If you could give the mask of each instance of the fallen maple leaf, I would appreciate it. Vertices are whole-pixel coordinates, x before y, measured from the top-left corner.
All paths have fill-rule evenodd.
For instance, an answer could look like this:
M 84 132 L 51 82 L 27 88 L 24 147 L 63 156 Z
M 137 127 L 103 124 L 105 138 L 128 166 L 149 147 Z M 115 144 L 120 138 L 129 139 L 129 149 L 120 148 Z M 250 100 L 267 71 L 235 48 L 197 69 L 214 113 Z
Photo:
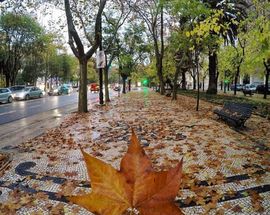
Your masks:
M 92 192 L 89 194 L 78 196 L 67 197 L 68 200 L 85 208 L 93 213 L 104 215 L 120 215 L 130 209 L 139 211 L 139 215 L 179 215 L 183 214 L 179 208 L 175 205 L 174 201 L 180 187 L 182 172 L 182 168 L 183 158 L 176 166 L 167 171 L 156 172 L 154 171 L 150 160 L 141 146 L 133 130 L 132 129 L 131 143 L 128 148 L 127 152 L 122 159 L 119 171 L 114 169 L 113 167 L 94 157 L 86 153 L 82 149 L 82 153 L 87 166 L 87 170 L 91 181 Z

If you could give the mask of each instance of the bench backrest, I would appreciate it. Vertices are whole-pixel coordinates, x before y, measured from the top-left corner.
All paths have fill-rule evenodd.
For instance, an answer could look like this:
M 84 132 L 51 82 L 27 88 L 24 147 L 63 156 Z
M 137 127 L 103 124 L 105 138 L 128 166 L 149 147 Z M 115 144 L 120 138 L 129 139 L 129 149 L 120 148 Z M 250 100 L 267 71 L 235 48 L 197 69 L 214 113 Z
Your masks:
M 239 103 L 227 102 L 224 105 L 224 109 L 226 109 L 231 112 L 236 113 L 237 113 L 237 114 L 242 116 L 242 118 L 249 118 L 251 116 L 254 106 L 250 104 Z

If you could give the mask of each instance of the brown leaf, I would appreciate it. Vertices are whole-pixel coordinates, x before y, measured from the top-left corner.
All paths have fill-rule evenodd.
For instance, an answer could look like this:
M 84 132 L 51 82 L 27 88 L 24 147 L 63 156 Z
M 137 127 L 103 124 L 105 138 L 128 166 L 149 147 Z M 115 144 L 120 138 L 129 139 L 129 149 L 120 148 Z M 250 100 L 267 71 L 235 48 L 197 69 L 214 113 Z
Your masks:
M 234 212 L 237 212 L 238 213 L 242 212 L 242 207 L 237 204 L 238 205 L 234 206 L 231 210 Z
M 91 181 L 92 192 L 86 195 L 67 197 L 72 202 L 82 206 L 92 212 L 103 215 L 119 215 L 124 213 L 127 209 L 131 208 L 136 209 L 143 215 L 149 214 L 154 215 L 168 214 L 173 215 L 182 215 L 181 211 L 174 203 L 175 198 L 179 190 L 182 176 L 182 165 L 183 161 L 179 162 L 177 166 L 167 171 L 155 172 L 152 168 L 150 160 L 146 155 L 137 138 L 134 132 L 132 130 L 131 144 L 130 144 L 127 152 L 121 162 L 120 172 L 114 169 L 114 168 L 100 160 L 82 151 L 87 167 L 88 174 Z

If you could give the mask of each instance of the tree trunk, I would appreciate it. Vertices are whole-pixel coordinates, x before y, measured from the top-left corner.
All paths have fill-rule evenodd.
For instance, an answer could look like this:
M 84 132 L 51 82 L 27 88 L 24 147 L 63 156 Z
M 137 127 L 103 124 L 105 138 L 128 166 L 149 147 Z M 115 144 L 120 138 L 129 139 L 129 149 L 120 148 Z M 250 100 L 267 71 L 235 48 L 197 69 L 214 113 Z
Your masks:
M 48 68 L 46 68 L 45 76 L 45 80 L 44 91 L 47 92 L 47 88 L 48 74 Z
M 130 93 L 131 89 L 131 79 L 129 79 L 128 82 L 128 90 Z
M 108 87 L 109 83 L 109 69 L 107 65 L 104 70 L 104 76 L 105 92 L 105 100 L 106 104 L 108 102 L 110 102 L 109 91 L 109 85 Z
M 213 53 L 210 50 L 209 53 L 209 84 L 207 92 L 207 94 L 217 94 L 217 55 L 215 50 Z
M 159 79 L 160 87 L 160 94 L 163 95 L 165 94 L 165 88 L 163 74 L 162 62 L 162 58 L 159 57 L 159 53 L 158 56 L 157 55 L 156 59 L 158 62 L 156 63 L 157 73 Z
M 204 76 L 202 81 L 203 93 L 205 90 L 205 80 Z
M 11 86 L 12 86 L 16 85 L 15 81 L 16 81 L 15 75 L 12 75 L 10 78 L 10 82 Z
M 234 84 L 234 95 L 236 95 L 236 91 L 237 91 L 236 87 L 238 80 L 238 79 L 240 72 L 240 66 L 238 66 L 237 69 L 237 71 L 235 75 Z
M 85 59 L 80 59 L 80 81 L 79 94 L 78 111 L 78 112 L 83 113 L 84 111 L 84 113 L 88 112 L 87 101 L 87 60 Z
M 264 64 L 266 69 L 265 83 L 264 98 L 265 99 L 267 99 L 268 89 L 269 84 L 268 81 L 269 83 L 270 69 L 270 65 L 267 65 L 266 63 Z
M 181 71 L 179 64 L 178 66 L 177 64 L 175 74 L 173 82 L 173 87 L 172 100 L 177 100 L 177 93 L 178 87 L 177 82 L 179 75 Z
M 193 82 L 193 90 L 197 89 L 196 88 L 196 76 L 192 76 Z
M 200 81 L 199 74 L 200 76 L 199 71 L 199 52 L 196 51 L 195 54 L 195 61 L 196 65 L 195 70 L 196 68 L 195 73 L 197 76 L 197 98 L 196 107 L 196 111 L 199 111 L 200 93 Z
M 196 111 L 199 111 L 199 107 L 200 95 L 200 83 L 199 74 L 198 61 L 197 63 L 197 98 L 196 107 Z
M 182 75 L 182 89 L 185 90 L 186 90 L 186 71 L 184 68 L 181 73 Z
M 5 82 L 6 87 L 10 87 L 10 76 L 7 72 L 5 75 L 5 81 L 6 83 Z
M 124 94 L 126 94 L 126 77 L 122 76 L 123 87 L 122 92 Z

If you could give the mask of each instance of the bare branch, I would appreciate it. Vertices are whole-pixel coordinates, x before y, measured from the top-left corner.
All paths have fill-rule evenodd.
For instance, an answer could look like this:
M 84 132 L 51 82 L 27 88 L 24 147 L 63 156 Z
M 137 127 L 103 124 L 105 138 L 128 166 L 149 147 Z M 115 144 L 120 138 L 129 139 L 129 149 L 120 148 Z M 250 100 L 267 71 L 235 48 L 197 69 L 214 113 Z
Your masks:
M 84 54 L 84 49 L 83 45 L 74 25 L 73 21 L 72 12 L 71 14 L 70 4 L 69 0 L 65 0 L 65 5 L 66 15 L 68 27 L 69 43 L 71 48 L 73 52 L 76 57 L 83 56 Z M 74 43 L 74 41 L 77 47 L 77 49 L 74 44 Z
M 86 59 L 89 59 L 94 53 L 98 47 L 99 42 L 102 38 L 101 37 L 101 21 L 102 21 L 101 19 L 102 15 L 106 2 L 106 0 L 102 0 L 100 3 L 99 9 L 96 17 L 95 28 L 95 41 L 91 48 L 90 48 L 86 54 Z

